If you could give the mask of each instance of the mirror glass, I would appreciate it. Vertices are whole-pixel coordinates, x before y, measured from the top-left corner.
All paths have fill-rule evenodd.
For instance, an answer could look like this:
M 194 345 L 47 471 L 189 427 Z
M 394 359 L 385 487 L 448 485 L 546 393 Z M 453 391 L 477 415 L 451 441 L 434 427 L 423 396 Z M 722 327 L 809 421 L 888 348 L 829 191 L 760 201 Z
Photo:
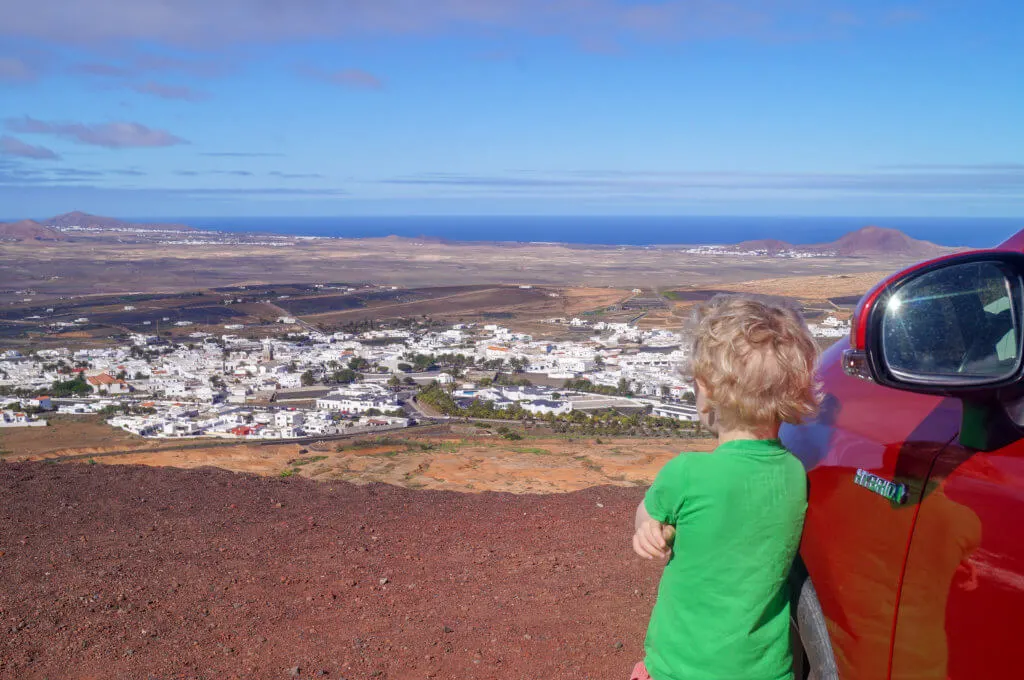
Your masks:
M 997 262 L 971 262 L 951 265 L 924 273 L 907 281 L 885 303 L 881 331 L 883 360 L 895 377 L 912 381 L 963 384 L 992 382 L 1012 376 L 1020 360 L 1020 326 L 1013 288 L 1016 284 Z

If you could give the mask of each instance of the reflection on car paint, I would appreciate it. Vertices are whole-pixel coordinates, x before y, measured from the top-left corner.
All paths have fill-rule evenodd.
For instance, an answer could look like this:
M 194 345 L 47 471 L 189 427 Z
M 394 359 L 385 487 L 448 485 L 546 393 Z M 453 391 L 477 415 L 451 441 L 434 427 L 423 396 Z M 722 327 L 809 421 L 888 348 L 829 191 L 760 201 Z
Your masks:
M 959 430 L 959 401 L 904 393 L 844 375 L 838 358 L 847 345 L 843 340 L 824 354 L 821 375 L 834 398 L 814 422 L 798 427 L 785 427 L 780 435 L 785 445 L 805 463 L 809 482 L 809 506 L 800 554 L 817 588 L 839 671 L 843 679 L 876 680 L 887 677 L 901 580 L 921 494 L 933 460 Z M 853 481 L 858 469 L 908 487 L 908 503 L 899 506 L 882 496 L 867 492 Z M 885 414 L 879 414 L 879 404 L 885 404 Z

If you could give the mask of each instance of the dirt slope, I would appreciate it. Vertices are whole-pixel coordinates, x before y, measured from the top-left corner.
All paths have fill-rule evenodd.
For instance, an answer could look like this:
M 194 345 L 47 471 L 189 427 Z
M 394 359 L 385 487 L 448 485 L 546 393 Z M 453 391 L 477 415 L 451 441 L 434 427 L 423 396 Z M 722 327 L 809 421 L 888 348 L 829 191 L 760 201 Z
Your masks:
M 184 471 L 146 467 L 0 462 L 0 678 L 397 678 L 625 678 L 640 654 L 659 569 L 632 556 L 628 542 L 631 515 L 643 489 L 602 487 L 560 495 L 465 494 L 257 477 L 210 469 Z
M 23 220 L 18 222 L 0 223 L 0 240 L 7 241 L 27 241 L 31 240 L 42 241 L 67 241 L 67 237 L 61 232 L 30 220 Z

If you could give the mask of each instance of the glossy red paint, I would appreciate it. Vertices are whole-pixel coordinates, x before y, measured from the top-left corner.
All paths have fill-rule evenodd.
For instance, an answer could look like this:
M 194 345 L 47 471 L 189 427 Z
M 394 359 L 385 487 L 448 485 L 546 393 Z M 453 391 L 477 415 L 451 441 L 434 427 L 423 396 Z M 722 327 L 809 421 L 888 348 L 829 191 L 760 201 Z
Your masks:
M 1009 238 L 998 246 L 998 250 L 1009 250 L 1019 252 L 1024 252 L 1024 229 Z
M 798 427 L 784 427 L 782 441 L 808 467 L 809 505 L 800 554 L 816 587 L 826 619 L 841 678 L 871 680 L 887 677 L 905 560 L 912 536 L 918 501 L 933 460 L 959 430 L 960 404 L 957 400 L 905 393 L 844 375 L 838 358 L 848 343 L 840 342 L 823 355 L 821 373 L 826 391 L 824 407 L 816 422 Z M 899 507 L 853 482 L 858 469 L 907 484 L 911 492 L 907 503 Z
M 1024 511 L 1024 444 L 1020 441 L 994 452 L 977 452 L 952 444 L 937 458 L 919 513 L 908 558 L 893 655 L 892 678 L 948 678 L 955 680 L 1022 677 L 1019 648 L 1024 604 L 1024 547 L 1019 519 Z
M 783 427 L 783 443 L 806 464 L 809 482 L 809 504 L 800 555 L 815 585 L 842 680 L 967 680 L 1023 677 L 1018 649 L 1024 629 L 1024 478 L 1024 437 L 999 450 L 985 453 L 963 448 L 956 440 L 961 426 L 961 400 L 893 389 L 844 375 L 840 353 L 857 341 L 862 350 L 866 328 L 865 311 L 897 276 L 947 258 L 938 258 L 886 279 L 861 301 L 850 340 L 837 343 L 823 355 L 819 370 L 827 397 L 817 420 L 797 427 Z M 899 505 L 854 483 L 858 468 L 909 487 L 907 502 Z M 997 249 L 1024 251 L 1023 231 Z

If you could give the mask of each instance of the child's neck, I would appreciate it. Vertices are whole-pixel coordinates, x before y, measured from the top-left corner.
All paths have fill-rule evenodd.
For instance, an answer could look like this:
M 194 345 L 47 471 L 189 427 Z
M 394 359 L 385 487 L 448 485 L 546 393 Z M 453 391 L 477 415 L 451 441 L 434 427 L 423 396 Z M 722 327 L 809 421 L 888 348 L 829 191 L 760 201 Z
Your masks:
M 751 428 L 741 427 L 729 429 L 725 429 L 719 428 L 718 437 L 718 443 L 723 444 L 730 441 L 743 440 L 767 440 L 778 439 L 780 426 L 776 423 L 771 425 L 762 426 Z

